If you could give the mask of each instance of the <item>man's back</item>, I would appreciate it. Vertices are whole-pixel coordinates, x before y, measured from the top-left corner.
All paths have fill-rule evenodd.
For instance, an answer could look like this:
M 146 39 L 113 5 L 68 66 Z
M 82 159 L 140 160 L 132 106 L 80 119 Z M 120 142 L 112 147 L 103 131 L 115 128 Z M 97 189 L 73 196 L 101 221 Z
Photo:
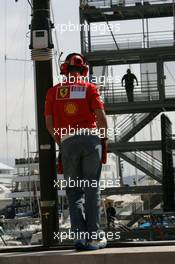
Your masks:
M 134 74 L 130 73 L 131 74 L 125 74 L 122 79 L 123 80 L 125 80 L 125 86 L 133 86 L 134 84 L 134 79 L 136 79 L 136 76 Z
M 95 85 L 87 82 L 80 82 L 61 84 L 59 84 L 50 89 L 47 95 L 46 102 L 45 110 L 46 114 L 53 114 L 54 120 L 54 126 L 56 129 L 61 128 L 67 129 L 72 128 L 96 128 L 96 118 L 93 110 L 97 108 L 103 109 L 103 104 L 100 99 L 98 91 Z
M 73 83 L 70 81 L 66 83 L 56 85 L 48 91 L 45 104 L 45 111 L 46 127 L 53 138 L 60 146 L 59 150 L 61 150 L 60 154 L 66 187 L 66 192 L 69 203 L 70 218 L 71 224 L 71 230 L 75 235 L 75 249 L 85 249 L 92 250 L 106 247 L 107 242 L 105 237 L 102 238 L 98 236 L 99 228 L 99 205 L 100 197 L 99 182 L 101 173 L 102 163 L 106 163 L 107 149 L 107 122 L 104 111 L 104 107 L 96 86 L 87 82 L 82 81 L 81 76 L 87 76 L 88 68 L 84 57 L 81 54 L 73 53 L 67 56 L 64 63 L 61 66 L 61 74 L 72 79 L 76 78 Z M 97 127 L 103 131 L 102 138 L 92 132 Z M 64 135 L 59 133 L 57 138 L 54 132 L 54 128 L 59 129 L 64 129 Z M 97 234 L 97 239 L 92 238 L 93 233 Z M 93 182 L 97 183 L 95 187 L 90 184 Z M 87 133 L 80 134 L 85 129 Z M 85 199 L 85 204 L 83 204 L 83 194 Z M 88 184 L 83 187 L 83 182 Z M 79 235 L 84 234 L 83 238 Z M 71 130 L 69 133 L 68 126 Z M 79 127 L 80 131 L 76 132 Z
M 108 217 L 112 217 L 110 216 L 115 217 L 116 213 L 116 211 L 114 207 L 111 206 L 106 209 L 107 215 Z

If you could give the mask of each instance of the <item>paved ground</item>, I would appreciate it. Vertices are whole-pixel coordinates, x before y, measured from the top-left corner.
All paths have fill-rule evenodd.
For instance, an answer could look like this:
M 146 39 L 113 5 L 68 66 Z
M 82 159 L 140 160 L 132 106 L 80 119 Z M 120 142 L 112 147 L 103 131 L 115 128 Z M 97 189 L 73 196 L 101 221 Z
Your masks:
M 117 264 L 164 264 L 175 264 L 175 246 L 156 246 L 148 247 L 141 247 L 119 248 L 111 248 L 94 251 L 82 252 L 77 252 L 73 250 L 63 251 L 48 251 L 24 253 L 0 253 L 0 264 Z

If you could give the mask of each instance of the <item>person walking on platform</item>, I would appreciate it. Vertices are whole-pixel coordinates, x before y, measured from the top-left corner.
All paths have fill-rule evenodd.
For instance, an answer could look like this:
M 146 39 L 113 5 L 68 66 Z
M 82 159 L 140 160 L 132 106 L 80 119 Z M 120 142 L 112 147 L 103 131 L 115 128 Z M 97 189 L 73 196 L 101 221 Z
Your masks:
M 123 88 L 123 83 L 125 80 L 125 87 L 128 100 L 128 102 L 133 102 L 133 97 L 134 83 L 134 79 L 136 82 L 138 87 L 138 81 L 136 76 L 133 73 L 132 74 L 130 69 L 127 69 L 127 73 L 122 77 L 122 86 Z
M 86 81 L 86 77 L 88 72 L 88 67 L 84 57 L 80 54 L 76 53 L 72 53 L 67 56 L 65 62 L 60 66 L 61 72 L 65 77 L 64 81 L 49 89 L 46 96 L 45 105 L 45 113 L 46 127 L 53 138 L 59 145 L 61 152 L 61 158 L 63 169 L 64 179 L 66 182 L 66 193 L 68 198 L 71 224 L 71 235 L 73 232 L 75 248 L 78 250 L 93 250 L 106 247 L 107 242 L 104 233 L 99 231 L 100 190 L 99 186 L 102 163 L 106 163 L 107 153 L 107 122 L 104 110 L 104 106 L 102 102 L 96 85 Z
M 115 221 L 114 223 L 116 216 L 116 211 L 114 207 L 113 208 L 111 201 L 110 203 L 109 201 L 108 206 L 106 210 L 107 218 L 107 225 L 108 229 L 109 229 L 111 225 L 114 229 L 115 225 Z

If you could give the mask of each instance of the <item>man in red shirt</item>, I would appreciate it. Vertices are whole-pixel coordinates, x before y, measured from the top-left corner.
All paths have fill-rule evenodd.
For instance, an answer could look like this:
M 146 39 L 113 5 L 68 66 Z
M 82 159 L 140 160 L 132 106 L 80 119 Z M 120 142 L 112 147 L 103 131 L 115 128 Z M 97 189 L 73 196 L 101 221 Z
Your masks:
M 84 78 L 87 75 L 88 69 L 84 58 L 81 54 L 73 53 L 68 55 L 65 61 L 61 66 L 61 74 L 66 76 L 64 83 L 60 83 L 48 90 L 45 103 L 45 114 L 46 126 L 49 132 L 54 139 L 61 147 L 61 155 L 63 167 L 64 178 L 67 182 L 66 191 L 69 203 L 71 226 L 72 231 L 75 235 L 75 247 L 78 249 L 98 249 L 106 246 L 106 238 L 100 234 L 99 229 L 100 190 L 99 185 L 102 163 L 106 162 L 107 121 L 105 116 L 103 103 L 100 98 L 96 85 L 85 81 Z M 97 127 L 101 134 L 97 136 Z

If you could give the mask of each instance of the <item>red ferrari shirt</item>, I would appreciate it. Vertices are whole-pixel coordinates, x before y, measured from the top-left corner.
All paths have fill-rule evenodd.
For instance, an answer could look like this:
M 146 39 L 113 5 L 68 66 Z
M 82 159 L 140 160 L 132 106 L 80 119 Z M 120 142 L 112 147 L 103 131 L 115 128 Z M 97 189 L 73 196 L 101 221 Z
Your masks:
M 72 84 L 68 83 L 62 85 L 59 84 L 49 89 L 47 93 L 45 104 L 45 116 L 52 115 L 54 122 L 54 129 L 58 130 L 59 129 L 65 129 L 65 131 L 71 128 L 77 129 L 80 128 L 96 128 L 96 117 L 94 113 L 94 109 L 104 109 L 104 106 L 97 89 L 96 85 L 82 81 L 80 81 Z

